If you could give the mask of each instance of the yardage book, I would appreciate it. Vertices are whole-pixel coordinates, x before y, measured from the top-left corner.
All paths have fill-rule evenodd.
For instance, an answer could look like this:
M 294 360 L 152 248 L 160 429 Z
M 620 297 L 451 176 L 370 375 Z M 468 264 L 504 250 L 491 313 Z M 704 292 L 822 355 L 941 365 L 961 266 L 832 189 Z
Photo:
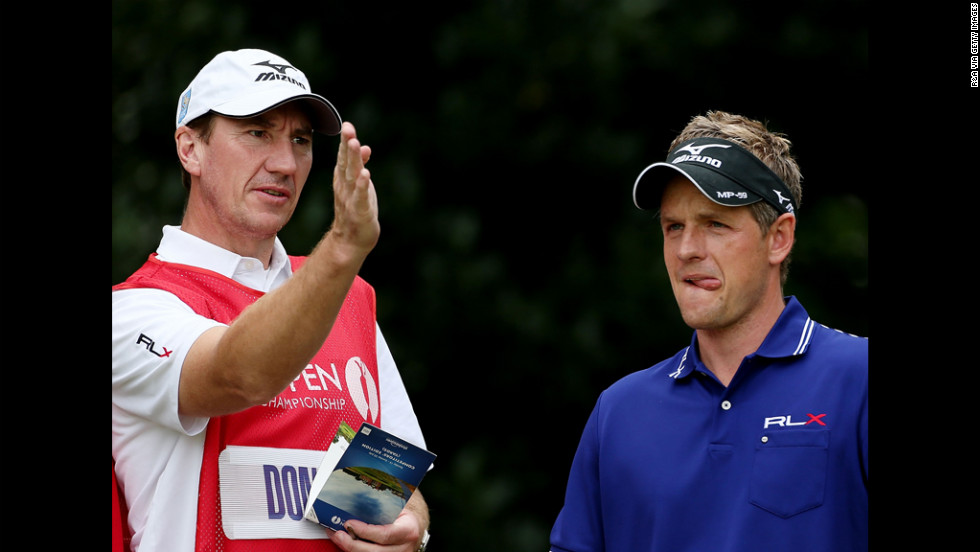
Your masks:
M 348 424 L 342 422 L 333 442 L 327 451 L 312 483 L 308 502 L 304 514 L 305 518 L 333 530 L 342 530 L 346 520 L 357 519 L 372 524 L 382 525 L 392 523 L 401 511 L 434 461 L 436 455 L 368 423 L 363 423 L 356 433 Z

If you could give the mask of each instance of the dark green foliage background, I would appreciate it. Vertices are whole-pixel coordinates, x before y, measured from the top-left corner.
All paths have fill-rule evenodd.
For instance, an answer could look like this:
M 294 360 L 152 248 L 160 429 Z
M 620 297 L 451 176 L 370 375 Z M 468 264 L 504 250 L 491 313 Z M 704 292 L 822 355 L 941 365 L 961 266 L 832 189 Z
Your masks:
M 759 118 L 791 138 L 805 179 L 795 258 L 786 293 L 798 295 L 818 322 L 849 332 L 868 336 L 868 203 L 871 174 L 859 163 L 868 110 L 868 4 L 857 0 L 734 3 L 717 0 L 566 0 L 457 2 L 438 7 L 423 3 L 320 3 L 194 0 L 112 0 L 112 282 L 123 280 L 154 249 L 163 224 L 179 224 L 184 199 L 172 137 L 178 95 L 204 63 L 221 50 L 258 46 L 279 53 L 307 74 L 315 91 L 328 97 L 374 151 L 370 166 L 380 201 L 382 238 L 361 272 L 378 289 L 378 317 L 409 390 L 438 466 L 421 485 L 433 513 L 433 551 L 547 551 L 549 529 L 562 503 L 565 479 L 582 426 L 600 390 L 620 377 L 655 363 L 686 344 L 691 334 L 679 317 L 662 266 L 659 229 L 631 204 L 632 181 L 647 164 L 662 159 L 671 139 L 693 115 L 715 108 Z M 320 135 L 316 144 L 317 159 L 298 211 L 280 237 L 292 253 L 309 252 L 333 218 L 330 180 L 337 139 Z

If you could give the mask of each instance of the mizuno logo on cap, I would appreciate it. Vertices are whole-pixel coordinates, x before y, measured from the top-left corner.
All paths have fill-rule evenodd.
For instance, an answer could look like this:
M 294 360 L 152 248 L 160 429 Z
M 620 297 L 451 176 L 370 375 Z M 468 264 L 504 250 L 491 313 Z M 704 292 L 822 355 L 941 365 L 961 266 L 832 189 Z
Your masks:
M 779 190 L 773 189 L 773 191 L 777 197 L 779 204 L 782 206 L 784 202 L 788 204 L 784 207 L 788 212 L 793 213 L 793 206 L 791 200 L 783 196 Z
M 687 154 L 680 155 L 671 160 L 671 164 L 677 164 L 683 162 L 695 162 L 707 164 L 717 168 L 721 167 L 723 161 L 701 154 L 704 149 L 712 147 L 730 148 L 730 145 L 722 144 L 706 144 L 698 146 L 688 144 L 674 151 L 675 155 L 684 152 L 691 152 Z
M 296 70 L 294 69 L 296 68 L 286 64 L 274 64 L 269 61 L 254 63 L 253 65 L 264 66 L 271 68 L 275 70 L 281 74 L 285 74 L 287 68 Z
M 284 64 L 275 64 L 268 61 L 252 64 L 258 66 L 264 66 L 272 68 L 276 72 L 264 72 L 258 75 L 254 82 L 267 81 L 286 81 L 296 85 L 305 90 L 307 88 L 305 84 L 299 80 L 286 75 L 286 69 L 292 69 L 296 71 L 295 67 Z
M 678 152 L 684 151 L 688 151 L 695 156 L 699 156 L 704 149 L 712 147 L 730 148 L 730 145 L 720 144 L 707 144 L 696 146 L 689 144 L 675 150 Z

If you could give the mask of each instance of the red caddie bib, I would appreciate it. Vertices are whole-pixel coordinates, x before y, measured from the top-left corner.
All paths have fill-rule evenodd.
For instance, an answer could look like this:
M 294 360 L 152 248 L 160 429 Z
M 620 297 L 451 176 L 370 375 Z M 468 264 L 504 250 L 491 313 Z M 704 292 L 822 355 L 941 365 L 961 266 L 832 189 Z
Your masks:
M 336 551 L 324 528 L 302 517 L 316 469 L 342 421 L 357 429 L 363 421 L 380 426 L 380 403 L 376 354 L 375 297 L 373 288 L 357 276 L 323 346 L 293 383 L 269 403 L 210 420 L 206 432 L 199 490 L 196 550 L 200 552 L 279 552 Z M 152 287 L 172 292 L 199 314 L 226 324 L 264 294 L 216 273 L 191 266 L 164 262 L 151 255 L 147 262 L 124 283 L 113 289 Z M 298 269 L 306 258 L 290 257 L 294 271 Z

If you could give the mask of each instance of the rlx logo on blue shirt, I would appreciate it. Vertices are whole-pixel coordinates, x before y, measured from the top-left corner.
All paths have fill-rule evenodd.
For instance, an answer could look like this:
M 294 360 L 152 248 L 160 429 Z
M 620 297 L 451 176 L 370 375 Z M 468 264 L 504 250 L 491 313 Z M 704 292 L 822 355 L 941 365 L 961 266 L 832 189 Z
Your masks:
M 820 419 L 827 415 L 825 414 L 814 415 L 809 413 L 806 415 L 810 418 L 806 421 L 793 422 L 791 415 L 768 417 L 764 419 L 764 429 L 774 426 L 783 427 L 804 426 L 809 424 L 815 422 L 822 426 L 826 426 L 826 424 Z

